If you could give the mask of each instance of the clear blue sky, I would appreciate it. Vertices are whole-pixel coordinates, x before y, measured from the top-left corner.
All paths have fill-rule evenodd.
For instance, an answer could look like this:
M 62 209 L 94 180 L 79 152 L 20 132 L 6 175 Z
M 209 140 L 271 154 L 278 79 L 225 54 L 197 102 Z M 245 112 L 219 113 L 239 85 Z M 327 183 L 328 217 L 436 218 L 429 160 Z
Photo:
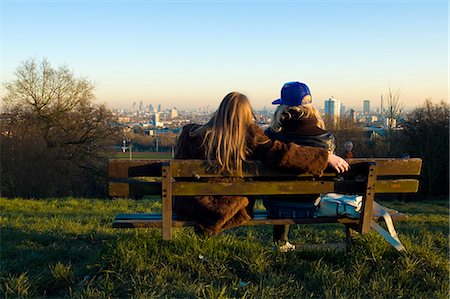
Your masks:
M 401 99 L 406 107 L 415 107 L 429 96 L 435 101 L 448 99 L 448 21 L 449 9 L 447 1 L 262 1 L 207 2 L 191 1 L 141 1 L 129 2 L 99 1 L 95 2 L 81 1 L 62 2 L 58 1 L 2 1 L 1 6 L 1 66 L 2 82 L 14 79 L 14 71 L 21 62 L 31 58 L 41 59 L 45 57 L 55 66 L 66 64 L 79 76 L 87 77 L 97 84 L 96 93 L 98 100 L 114 107 L 130 107 L 132 102 L 159 103 L 166 107 L 216 106 L 227 92 L 235 90 L 248 95 L 254 107 L 270 106 L 270 102 L 278 97 L 282 84 L 287 81 L 301 81 L 309 85 L 315 105 L 323 107 L 323 100 L 331 96 L 339 99 L 348 107 L 361 107 L 363 99 L 371 99 L 373 109 L 379 105 L 381 94 L 385 94 L 389 87 L 401 88 Z

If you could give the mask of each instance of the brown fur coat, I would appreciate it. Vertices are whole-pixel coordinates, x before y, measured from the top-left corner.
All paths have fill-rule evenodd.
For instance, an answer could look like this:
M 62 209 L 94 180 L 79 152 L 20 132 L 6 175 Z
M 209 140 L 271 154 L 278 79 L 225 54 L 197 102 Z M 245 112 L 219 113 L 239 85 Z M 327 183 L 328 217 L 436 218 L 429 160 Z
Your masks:
M 238 196 L 198 196 L 196 197 L 190 197 L 176 198 L 174 201 L 174 211 L 179 217 L 196 222 L 199 229 L 209 235 L 214 235 L 219 233 L 224 229 L 241 225 L 251 218 L 253 206 L 253 201 L 249 201 L 248 197 Z M 328 152 L 322 149 L 305 146 L 299 146 L 293 143 L 285 144 L 278 141 L 271 141 L 255 123 L 248 127 L 247 140 L 247 146 L 251 153 L 248 160 L 260 160 L 274 166 L 285 167 L 298 170 L 302 172 L 308 172 L 315 175 L 321 175 L 326 167 L 328 158 Z M 194 137 L 190 136 L 189 132 L 198 125 L 191 124 L 185 126 L 178 140 L 177 146 L 176 159 L 206 159 L 205 155 L 205 151 L 202 145 L 202 136 Z M 223 181 L 231 178 L 219 178 L 208 180 L 211 182 L 218 180 Z

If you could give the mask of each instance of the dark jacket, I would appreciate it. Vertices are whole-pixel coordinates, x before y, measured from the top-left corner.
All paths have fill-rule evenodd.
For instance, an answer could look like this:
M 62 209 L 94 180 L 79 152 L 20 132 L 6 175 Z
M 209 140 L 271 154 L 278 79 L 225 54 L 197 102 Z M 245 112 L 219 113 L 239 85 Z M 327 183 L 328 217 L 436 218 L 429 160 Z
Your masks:
M 274 132 L 269 128 L 265 130 L 265 134 L 272 140 L 278 140 L 285 143 L 293 142 L 299 145 L 303 145 L 322 148 L 327 150 L 330 152 L 334 152 L 335 148 L 335 137 L 330 133 L 320 128 L 316 125 L 317 121 L 315 117 L 307 118 L 303 118 L 296 110 L 289 110 L 288 116 L 283 118 L 281 122 L 282 131 L 278 132 Z
M 243 224 L 250 219 L 251 211 L 248 209 L 249 201 L 247 197 L 239 196 L 199 196 L 195 197 L 190 197 L 176 198 L 174 201 L 174 211 L 179 217 L 196 222 L 199 228 L 211 235 L 217 234 L 224 229 Z M 299 146 L 294 143 L 285 144 L 279 141 L 273 141 L 265 135 L 263 131 L 255 123 L 248 127 L 246 142 L 249 152 L 247 159 L 252 160 L 260 160 L 270 165 L 289 168 L 318 175 L 322 174 L 327 165 L 328 157 L 328 152 L 322 149 L 305 146 Z M 203 136 L 190 136 L 191 130 L 199 125 L 190 124 L 185 126 L 178 140 L 175 159 L 206 159 L 204 147 L 202 145 Z M 209 179 L 210 182 L 231 180 L 229 178 Z
M 317 126 L 317 121 L 315 117 L 303 118 L 301 114 L 298 111 L 290 109 L 283 117 L 281 124 L 282 130 L 279 132 L 274 132 L 269 128 L 265 130 L 265 134 L 273 141 L 277 140 L 286 143 L 293 142 L 298 145 L 311 146 L 317 148 L 322 148 L 330 152 L 335 151 L 335 138 L 331 133 L 324 130 Z M 297 208 L 308 211 L 308 204 L 310 210 L 315 209 L 314 202 L 320 194 L 310 194 L 312 195 L 284 196 L 275 196 L 265 197 L 263 201 L 264 205 L 268 211 L 270 217 L 277 218 L 277 214 L 281 211 Z M 296 213 L 300 215 L 302 213 Z

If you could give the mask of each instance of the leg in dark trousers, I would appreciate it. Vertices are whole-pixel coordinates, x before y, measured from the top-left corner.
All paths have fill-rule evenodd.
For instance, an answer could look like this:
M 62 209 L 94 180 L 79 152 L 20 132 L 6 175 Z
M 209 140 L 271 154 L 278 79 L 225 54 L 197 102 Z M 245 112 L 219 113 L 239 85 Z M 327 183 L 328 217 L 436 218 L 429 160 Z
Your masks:
M 285 225 L 274 225 L 273 232 L 273 241 L 275 242 L 284 241 L 288 241 L 289 225 L 287 224 Z

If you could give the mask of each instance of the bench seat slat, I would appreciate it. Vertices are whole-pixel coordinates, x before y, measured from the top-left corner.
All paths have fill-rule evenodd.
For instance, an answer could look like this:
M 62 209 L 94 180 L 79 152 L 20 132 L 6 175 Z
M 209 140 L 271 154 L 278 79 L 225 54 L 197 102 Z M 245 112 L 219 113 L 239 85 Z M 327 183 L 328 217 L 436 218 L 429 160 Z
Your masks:
M 160 219 L 128 219 L 126 220 L 117 220 L 113 221 L 112 226 L 114 228 L 161 228 L 162 226 L 162 220 Z M 185 221 L 175 220 L 172 222 L 172 226 L 175 227 L 193 226 L 194 224 L 193 222 Z
M 269 225 L 292 224 L 321 224 L 319 223 L 327 224 L 331 223 L 352 224 L 357 224 L 359 220 L 347 218 L 328 217 L 312 218 L 286 219 L 267 219 L 267 212 L 263 211 L 256 211 L 254 218 L 246 223 L 246 225 L 262 225 L 266 224 Z M 113 222 L 113 228 L 141 228 L 150 227 L 161 228 L 162 218 L 161 214 L 153 213 L 138 213 L 134 214 L 118 214 Z M 178 227 L 193 226 L 195 222 L 180 220 L 174 214 L 173 219 L 173 226 Z M 398 212 L 390 214 L 394 221 L 398 221 L 406 219 L 407 215 Z M 373 217 L 374 220 L 381 220 L 377 217 Z
M 161 220 L 162 215 L 159 213 L 122 213 L 124 214 L 120 214 L 116 215 L 115 220 L 128 220 L 133 219 L 137 220 L 142 219 L 157 219 Z M 267 211 L 263 210 L 257 210 L 255 211 L 254 212 L 254 219 L 258 219 L 267 218 Z M 173 220 L 179 220 L 176 214 L 173 215 Z
M 254 219 L 249 221 L 245 223 L 246 226 L 261 225 L 272 225 L 295 224 L 319 224 L 321 223 L 326 224 L 335 223 L 352 224 L 356 224 L 359 222 L 356 220 L 345 218 L 309 218 L 307 219 Z M 161 220 L 151 219 L 131 219 L 127 220 L 117 220 L 113 222 L 113 228 L 143 228 L 150 227 L 160 228 L 162 224 Z M 195 223 L 188 221 L 173 220 L 173 227 L 180 227 L 193 226 Z
M 326 218 L 316 218 L 282 219 L 277 219 L 257 218 L 247 221 L 245 225 L 271 225 L 294 224 L 317 224 L 321 223 L 326 224 L 332 223 L 357 224 L 358 220 L 346 218 L 338 218 L 328 217 Z M 127 219 L 117 220 L 113 221 L 113 228 L 135 228 L 156 227 L 160 228 L 162 225 L 162 220 L 155 218 L 150 218 L 148 219 Z M 193 226 L 194 222 L 191 221 L 173 220 L 173 227 L 178 227 Z

